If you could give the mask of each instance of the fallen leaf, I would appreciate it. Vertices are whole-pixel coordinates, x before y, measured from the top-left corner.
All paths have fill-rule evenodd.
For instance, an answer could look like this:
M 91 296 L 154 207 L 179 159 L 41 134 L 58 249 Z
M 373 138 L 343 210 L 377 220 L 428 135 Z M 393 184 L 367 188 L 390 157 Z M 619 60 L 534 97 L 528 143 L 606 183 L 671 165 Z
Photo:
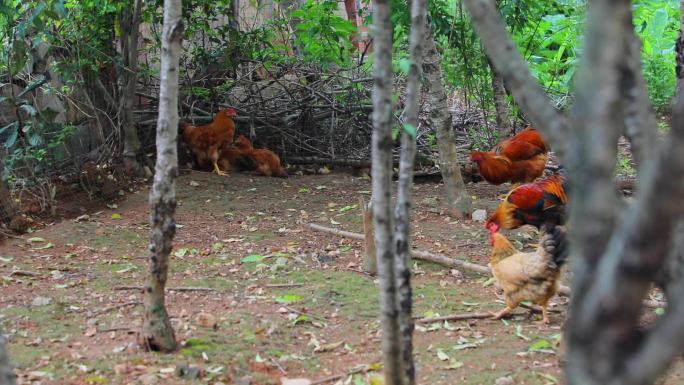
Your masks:
M 311 380 L 307 379 L 300 378 L 296 379 L 289 379 L 285 377 L 281 377 L 281 385 L 309 385 L 313 382 Z
M 341 341 L 337 342 L 328 344 L 324 344 L 319 346 L 314 349 L 314 352 L 319 353 L 324 352 L 328 352 L 332 351 L 341 346 L 344 344 L 344 341 Z

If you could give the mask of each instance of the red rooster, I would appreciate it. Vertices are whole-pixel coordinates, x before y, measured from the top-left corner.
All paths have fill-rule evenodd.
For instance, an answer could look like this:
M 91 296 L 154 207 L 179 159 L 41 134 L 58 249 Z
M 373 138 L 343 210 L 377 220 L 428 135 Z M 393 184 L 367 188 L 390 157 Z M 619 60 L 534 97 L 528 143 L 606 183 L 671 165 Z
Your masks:
M 181 126 L 184 138 L 197 158 L 197 162 L 200 167 L 206 166 L 208 161 L 212 161 L 213 169 L 218 175 L 227 176 L 228 174 L 220 169 L 218 165 L 220 149 L 225 146 L 229 145 L 233 140 L 235 128 L 235 124 L 232 118 L 237 115 L 236 110 L 232 108 L 226 108 L 218 112 L 210 124 L 196 127 L 186 122 L 181 122 Z
M 477 164 L 480 173 L 484 179 L 493 184 L 501 184 L 505 182 L 520 183 L 532 182 L 543 174 L 548 155 L 548 148 L 536 129 L 529 127 L 512 137 L 499 143 L 489 152 L 471 151 L 470 159 Z
M 564 206 L 568 200 L 565 190 L 567 178 L 561 172 L 531 183 L 523 184 L 511 190 L 503 201 L 485 223 L 485 227 L 493 234 L 501 228 L 506 229 L 514 229 L 526 224 L 539 228 L 546 223 L 553 224 L 562 224 L 564 220 Z
M 235 146 L 247 157 L 251 158 L 256 164 L 256 168 L 258 172 L 265 176 L 288 177 L 288 174 L 282 166 L 279 157 L 274 152 L 268 149 L 254 149 L 250 140 L 243 135 L 240 135 L 235 142 Z

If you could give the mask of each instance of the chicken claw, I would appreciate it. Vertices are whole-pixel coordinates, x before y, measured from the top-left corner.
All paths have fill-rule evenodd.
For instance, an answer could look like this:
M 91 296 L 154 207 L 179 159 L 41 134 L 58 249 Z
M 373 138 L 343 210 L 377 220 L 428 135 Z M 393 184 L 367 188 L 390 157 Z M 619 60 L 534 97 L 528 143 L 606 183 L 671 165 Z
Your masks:
M 221 170 L 220 169 L 216 163 L 214 163 L 214 170 L 213 170 L 217 175 L 222 176 L 229 176 L 231 175 Z

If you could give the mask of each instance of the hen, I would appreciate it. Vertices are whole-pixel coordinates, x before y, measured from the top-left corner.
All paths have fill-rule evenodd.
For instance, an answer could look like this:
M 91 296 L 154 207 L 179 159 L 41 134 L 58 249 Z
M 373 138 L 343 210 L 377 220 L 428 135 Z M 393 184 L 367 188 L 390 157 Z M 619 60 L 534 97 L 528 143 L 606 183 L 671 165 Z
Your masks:
M 566 178 L 561 172 L 531 183 L 523 184 L 511 190 L 494 212 L 486 221 L 485 226 L 490 232 L 495 232 L 501 229 L 514 229 L 526 224 L 540 228 L 544 223 L 557 224 L 564 224 L 565 210 L 565 205 L 568 199 L 566 193 Z
M 220 149 L 225 146 L 230 144 L 233 140 L 235 128 L 235 124 L 232 118 L 237 115 L 236 110 L 232 108 L 226 108 L 218 112 L 210 124 L 196 127 L 186 122 L 181 122 L 181 126 L 184 138 L 197 158 L 197 162 L 200 167 L 205 167 L 210 160 L 213 166 L 213 171 L 219 175 L 226 176 L 228 174 L 221 170 L 218 164 Z
M 496 185 L 509 181 L 513 183 L 524 183 L 533 181 L 543 174 L 548 155 L 548 148 L 536 129 L 528 127 L 516 135 L 499 143 L 489 152 L 471 151 L 470 159 L 477 164 L 480 173 L 485 180 Z
M 226 145 L 221 148 L 219 155 L 219 167 L 224 170 L 234 170 L 239 171 L 254 170 L 256 167 L 256 162 L 236 147 L 232 145 Z
M 544 231 L 536 252 L 522 253 L 515 249 L 505 236 L 499 233 L 490 233 L 490 240 L 492 244 L 492 253 L 490 259 L 490 266 L 495 279 L 504 292 L 506 307 L 493 315 L 492 319 L 499 319 L 509 314 L 523 301 L 530 301 L 542 306 L 543 323 L 548 324 L 547 306 L 549 299 L 555 295 L 559 287 L 560 270 L 567 258 L 567 252 L 565 230 L 560 226 L 544 226 Z
M 273 151 L 266 149 L 254 149 L 250 140 L 243 135 L 241 135 L 236 139 L 235 146 L 248 157 L 254 160 L 258 172 L 265 176 L 269 176 L 287 177 L 288 175 L 282 166 L 279 158 Z

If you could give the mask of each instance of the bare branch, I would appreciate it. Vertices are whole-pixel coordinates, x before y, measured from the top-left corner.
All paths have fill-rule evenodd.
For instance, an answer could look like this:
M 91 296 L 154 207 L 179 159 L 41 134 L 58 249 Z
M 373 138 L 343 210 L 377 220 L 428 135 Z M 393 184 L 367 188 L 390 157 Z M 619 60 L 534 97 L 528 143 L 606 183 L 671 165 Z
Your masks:
M 554 107 L 552 102 L 538 83 L 532 76 L 526 63 L 518 51 L 516 46 L 506 31 L 505 25 L 493 0 L 465 0 L 464 2 L 469 10 L 474 27 L 483 43 L 487 54 L 509 88 L 516 102 L 531 121 L 533 125 L 537 128 L 546 136 L 561 159 L 565 158 L 566 147 L 569 128 L 569 124 L 565 116 Z

